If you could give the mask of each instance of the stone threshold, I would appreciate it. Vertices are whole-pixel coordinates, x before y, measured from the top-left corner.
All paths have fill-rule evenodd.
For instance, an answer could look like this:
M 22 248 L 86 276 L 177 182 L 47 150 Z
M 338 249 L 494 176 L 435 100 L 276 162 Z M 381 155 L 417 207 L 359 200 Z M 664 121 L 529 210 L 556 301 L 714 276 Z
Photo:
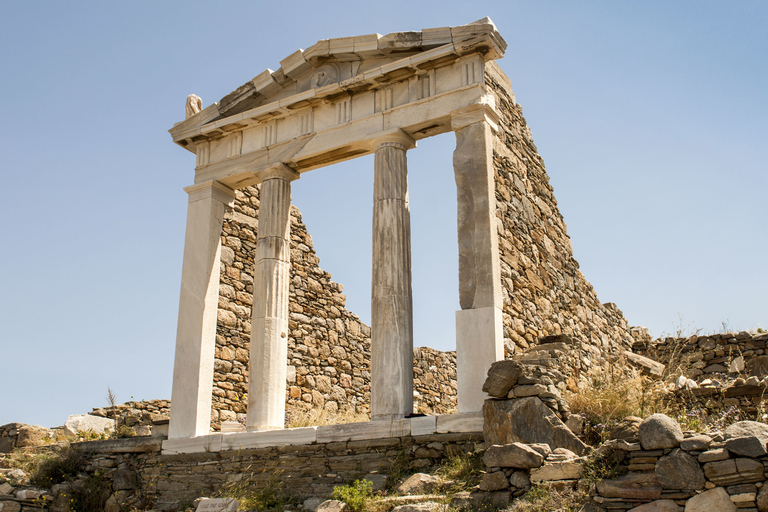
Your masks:
M 380 420 L 364 422 L 263 431 L 231 433 L 218 433 L 190 438 L 165 439 L 162 444 L 162 455 L 170 455 L 191 453 L 232 451 L 293 445 L 306 445 L 424 435 L 454 433 L 483 432 L 483 419 L 482 412 L 428 416 L 389 420 Z

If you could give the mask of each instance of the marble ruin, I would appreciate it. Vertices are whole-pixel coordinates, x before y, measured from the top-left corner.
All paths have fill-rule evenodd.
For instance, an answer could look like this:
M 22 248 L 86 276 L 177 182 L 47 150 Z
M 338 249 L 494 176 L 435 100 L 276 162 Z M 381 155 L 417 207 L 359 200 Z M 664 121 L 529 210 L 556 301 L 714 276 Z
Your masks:
M 372 420 L 396 421 L 413 413 L 413 343 L 407 155 L 420 139 L 453 131 L 457 140 L 453 161 L 457 186 L 460 310 L 456 312 L 457 412 L 478 414 L 487 395 L 481 389 L 489 366 L 505 357 L 505 347 L 526 346 L 536 335 L 573 333 L 585 336 L 593 346 L 608 346 L 607 338 L 630 340 L 629 331 L 620 311 L 610 304 L 602 305 L 580 273 L 543 168 L 506 77 L 493 60 L 503 57 L 507 45 L 489 18 L 468 25 L 325 40 L 285 57 L 277 71 L 266 70 L 213 105 L 195 112 L 201 102 L 190 95 L 186 118 L 170 130 L 174 142 L 197 155 L 194 184 L 186 188 L 189 198 L 175 359 L 169 438 L 178 440 L 208 435 L 210 428 L 220 277 L 222 224 L 235 201 L 236 191 L 260 184 L 258 229 L 254 261 L 247 411 L 248 431 L 282 430 L 285 416 L 290 260 L 291 188 L 303 173 L 366 154 L 374 154 L 371 362 L 370 402 Z M 533 335 L 525 325 L 536 326 Z

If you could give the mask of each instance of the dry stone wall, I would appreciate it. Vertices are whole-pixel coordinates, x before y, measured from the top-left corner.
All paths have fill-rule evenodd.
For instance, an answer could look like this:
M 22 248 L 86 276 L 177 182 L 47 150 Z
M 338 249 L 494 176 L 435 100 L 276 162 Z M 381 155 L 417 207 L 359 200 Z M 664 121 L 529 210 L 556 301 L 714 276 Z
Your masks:
M 540 338 L 550 335 L 567 334 L 599 349 L 592 354 L 586 350 L 580 364 L 585 369 L 602 360 L 606 354 L 618 353 L 630 347 L 632 341 L 627 323 L 621 311 L 612 303 L 602 304 L 598 301 L 595 291 L 579 270 L 563 218 L 559 211 L 542 159 L 538 154 L 528 127 L 506 77 L 494 62 L 486 64 L 486 86 L 495 99 L 500 128 L 493 145 L 499 243 L 504 300 L 503 313 L 504 335 L 507 354 L 528 348 Z
M 351 410 L 359 413 L 368 411 L 370 370 L 370 328 L 362 323 L 358 316 L 347 310 L 341 285 L 332 281 L 330 275 L 318 266 L 319 260 L 314 251 L 311 238 L 297 208 L 291 207 L 291 276 L 289 309 L 288 374 L 287 402 L 291 406 L 304 409 L 317 408 L 333 412 Z M 259 187 L 250 187 L 237 191 L 234 209 L 225 217 L 222 235 L 221 272 L 213 398 L 212 424 L 216 429 L 222 421 L 236 421 L 238 413 L 246 413 L 251 310 L 253 287 L 253 266 L 258 226 Z

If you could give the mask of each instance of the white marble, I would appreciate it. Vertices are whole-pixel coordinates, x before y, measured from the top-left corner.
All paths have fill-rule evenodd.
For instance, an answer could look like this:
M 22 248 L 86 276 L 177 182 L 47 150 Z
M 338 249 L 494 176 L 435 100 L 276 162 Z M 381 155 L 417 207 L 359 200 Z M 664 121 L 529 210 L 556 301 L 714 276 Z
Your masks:
M 262 177 L 259 213 L 259 222 L 254 269 L 254 286 L 251 330 L 248 404 L 246 426 L 248 430 L 270 430 L 283 428 L 285 419 L 285 398 L 287 363 L 289 284 L 290 278 L 290 182 L 300 175 L 282 163 L 269 169 Z
M 483 417 L 482 412 L 476 413 L 464 413 L 444 415 L 437 416 L 437 433 L 464 432 L 483 432 Z
M 399 419 L 383 420 L 333 425 L 321 426 L 317 427 L 317 442 L 321 443 L 340 442 L 408 436 L 411 432 L 411 424 L 410 419 L 404 418 Z
M 410 235 L 410 214 L 408 192 L 406 150 L 414 144 L 408 136 L 398 131 L 375 141 L 373 217 L 373 247 L 371 325 L 371 415 L 373 420 L 403 417 L 413 412 L 413 336 Z
M 234 202 L 234 191 L 214 180 L 185 188 L 189 198 L 182 275 L 172 391 L 172 404 L 170 414 L 169 438 L 184 438 L 204 435 L 209 433 L 212 395 L 213 367 L 219 290 L 221 241 L 220 236 L 225 212 Z
M 221 451 L 223 434 L 211 434 L 207 435 L 202 435 L 194 437 L 176 438 L 170 438 L 162 442 L 162 455 L 169 455 L 187 453 L 218 452 Z
M 437 432 L 437 416 L 418 416 L 416 417 L 410 418 L 411 426 L 411 434 L 415 436 L 418 435 L 429 435 Z
M 494 362 L 504 359 L 502 309 L 494 307 L 462 310 L 456 312 L 457 368 L 457 408 L 459 413 L 468 413 L 482 410 L 483 402 L 488 396 L 482 389 L 488 370 Z
M 226 434 L 222 437 L 221 448 L 222 451 L 233 451 L 268 447 L 275 446 L 312 444 L 317 441 L 317 426 L 267 431 Z

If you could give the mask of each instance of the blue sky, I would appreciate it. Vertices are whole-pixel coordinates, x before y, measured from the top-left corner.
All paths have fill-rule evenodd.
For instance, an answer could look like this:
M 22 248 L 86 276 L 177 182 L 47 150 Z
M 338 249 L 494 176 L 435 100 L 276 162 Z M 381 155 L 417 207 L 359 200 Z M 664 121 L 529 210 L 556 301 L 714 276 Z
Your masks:
M 105 405 L 108 385 L 119 400 L 169 398 L 186 212 L 185 186 L 193 181 L 194 155 L 174 145 L 166 130 L 184 117 L 185 96 L 195 92 L 208 105 L 290 54 L 325 38 L 459 25 L 490 15 L 510 46 L 499 64 L 509 76 L 548 171 L 581 268 L 603 302 L 616 302 L 632 325 L 645 325 L 656 336 L 679 329 L 720 331 L 724 322 L 732 329 L 768 328 L 766 205 L 768 146 L 768 4 L 762 1 L 617 1 L 359 2 L 269 2 L 36 2 L 4 1 L 0 25 L 0 165 L 3 189 L 0 213 L 0 424 L 16 421 L 53 426 L 62 424 L 68 415 Z M 455 235 L 455 189 L 451 164 L 452 134 L 421 141 L 409 154 L 413 240 L 416 345 L 453 349 L 453 317 L 458 305 Z M 373 159 L 366 157 L 305 174 L 293 187 L 294 202 L 303 212 L 323 267 L 345 286 L 349 308 L 369 320 Z

